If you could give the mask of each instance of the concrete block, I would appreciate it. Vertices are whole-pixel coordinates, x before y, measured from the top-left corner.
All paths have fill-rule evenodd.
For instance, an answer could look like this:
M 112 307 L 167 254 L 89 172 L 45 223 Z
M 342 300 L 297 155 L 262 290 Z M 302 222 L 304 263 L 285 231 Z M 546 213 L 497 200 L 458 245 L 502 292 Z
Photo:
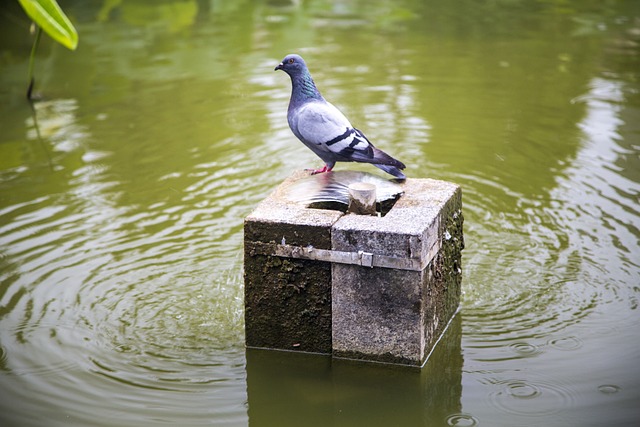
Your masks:
M 461 191 L 455 184 L 427 179 L 408 179 L 403 184 L 404 193 L 385 216 L 346 215 L 341 211 L 308 208 L 289 201 L 282 196 L 287 187 L 307 174 L 297 173 L 286 181 L 254 210 L 245 220 L 245 318 L 247 347 L 253 347 L 323 353 L 332 353 L 334 357 L 421 366 L 443 333 L 458 308 L 461 278 L 460 269 L 461 251 L 464 246 L 462 232 Z

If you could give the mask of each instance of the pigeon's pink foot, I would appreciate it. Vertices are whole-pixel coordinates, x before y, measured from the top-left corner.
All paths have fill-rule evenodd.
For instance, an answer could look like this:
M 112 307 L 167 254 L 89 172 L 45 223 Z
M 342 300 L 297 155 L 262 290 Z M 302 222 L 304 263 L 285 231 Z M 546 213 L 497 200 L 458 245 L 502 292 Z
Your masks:
M 313 175 L 322 173 L 329 172 L 331 171 L 333 167 L 327 167 L 327 165 L 325 165 L 322 169 L 312 170 L 311 174 Z

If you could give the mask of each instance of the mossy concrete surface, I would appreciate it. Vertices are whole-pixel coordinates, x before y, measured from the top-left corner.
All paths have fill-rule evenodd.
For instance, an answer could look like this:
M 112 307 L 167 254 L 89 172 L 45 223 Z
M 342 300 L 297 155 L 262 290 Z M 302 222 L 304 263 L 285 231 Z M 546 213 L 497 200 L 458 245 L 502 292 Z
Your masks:
M 331 265 L 326 262 L 282 258 L 263 254 L 259 249 L 261 243 L 279 244 L 283 243 L 299 246 L 312 246 L 322 249 L 331 249 L 331 226 L 342 216 L 342 212 L 337 211 L 306 208 L 281 197 L 281 191 L 297 179 L 307 175 L 301 171 L 285 181 L 254 210 L 244 221 L 245 283 L 245 318 L 246 346 L 251 347 L 324 353 L 331 354 Z

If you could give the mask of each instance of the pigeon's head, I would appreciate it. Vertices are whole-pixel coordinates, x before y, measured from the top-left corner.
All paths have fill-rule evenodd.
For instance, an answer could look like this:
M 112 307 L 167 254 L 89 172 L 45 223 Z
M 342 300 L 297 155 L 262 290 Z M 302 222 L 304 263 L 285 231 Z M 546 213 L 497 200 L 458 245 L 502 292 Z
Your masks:
M 308 69 L 307 68 L 306 64 L 302 57 L 296 54 L 289 54 L 284 58 L 282 62 L 275 67 L 274 71 L 278 70 L 282 70 L 291 75 L 296 75 Z

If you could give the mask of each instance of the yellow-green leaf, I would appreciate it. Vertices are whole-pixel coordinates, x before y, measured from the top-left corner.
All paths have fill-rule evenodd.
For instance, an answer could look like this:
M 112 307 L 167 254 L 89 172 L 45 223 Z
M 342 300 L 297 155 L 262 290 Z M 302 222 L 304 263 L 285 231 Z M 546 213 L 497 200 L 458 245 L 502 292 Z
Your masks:
M 55 40 L 71 50 L 75 50 L 78 43 L 78 35 L 76 30 L 59 6 L 56 0 L 18 0 L 28 16 L 50 36 Z

